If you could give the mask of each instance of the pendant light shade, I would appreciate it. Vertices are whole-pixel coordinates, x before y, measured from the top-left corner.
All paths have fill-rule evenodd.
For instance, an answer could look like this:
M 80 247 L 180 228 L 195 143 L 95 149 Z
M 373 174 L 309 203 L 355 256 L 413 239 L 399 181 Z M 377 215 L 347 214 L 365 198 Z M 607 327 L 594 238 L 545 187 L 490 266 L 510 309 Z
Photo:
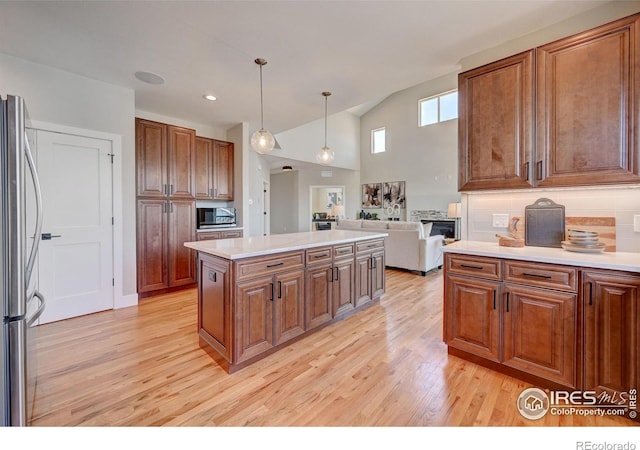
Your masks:
M 334 159 L 334 153 L 327 145 L 327 100 L 331 93 L 329 92 L 323 92 L 322 94 L 325 98 L 325 127 L 324 134 L 325 142 L 324 147 L 319 150 L 316 155 L 316 159 L 318 163 L 325 165 L 330 164 Z
M 275 145 L 275 138 L 269 131 L 264 129 L 263 114 L 263 104 L 262 81 L 262 67 L 267 64 L 267 61 L 261 58 L 257 58 L 254 62 L 260 67 L 260 97 L 261 119 L 261 127 L 259 131 L 254 132 L 251 138 L 251 146 L 258 154 L 266 154 L 272 151 Z

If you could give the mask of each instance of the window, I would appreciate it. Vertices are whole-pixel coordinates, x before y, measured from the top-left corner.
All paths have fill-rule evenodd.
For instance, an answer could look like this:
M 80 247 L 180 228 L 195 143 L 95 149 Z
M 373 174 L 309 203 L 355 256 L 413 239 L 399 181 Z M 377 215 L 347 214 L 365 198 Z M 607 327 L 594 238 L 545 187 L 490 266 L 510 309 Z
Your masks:
M 386 151 L 385 143 L 386 139 L 386 132 L 384 127 L 382 128 L 374 129 L 371 133 L 371 153 L 375 154 L 377 153 L 381 153 Z
M 458 94 L 457 90 L 448 92 L 432 97 L 419 100 L 419 127 L 458 118 Z

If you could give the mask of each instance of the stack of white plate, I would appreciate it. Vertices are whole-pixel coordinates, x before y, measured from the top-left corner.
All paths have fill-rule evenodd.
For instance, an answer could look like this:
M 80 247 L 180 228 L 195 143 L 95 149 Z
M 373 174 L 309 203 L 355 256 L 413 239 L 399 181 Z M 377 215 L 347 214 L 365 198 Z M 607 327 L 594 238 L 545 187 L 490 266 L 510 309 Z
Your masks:
M 593 231 L 573 230 L 568 230 L 567 236 L 569 240 L 561 242 L 562 248 L 569 251 L 588 253 L 599 253 L 605 250 L 606 244 L 599 241 L 598 233 Z

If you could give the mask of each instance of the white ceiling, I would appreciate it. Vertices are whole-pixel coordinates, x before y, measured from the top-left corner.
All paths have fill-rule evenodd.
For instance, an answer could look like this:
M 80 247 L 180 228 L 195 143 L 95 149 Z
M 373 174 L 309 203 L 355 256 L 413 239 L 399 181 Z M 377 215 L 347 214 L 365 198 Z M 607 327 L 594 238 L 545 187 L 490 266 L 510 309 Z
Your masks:
M 329 114 L 353 108 L 356 113 L 368 109 L 357 106 L 374 104 L 392 93 L 456 70 L 461 58 L 544 27 L 600 5 L 606 1 L 526 1 L 300 1 L 79 1 L 0 1 L 0 52 L 135 90 L 136 109 L 147 111 L 223 128 L 243 122 L 259 125 L 259 67 L 253 62 L 258 56 L 269 61 L 263 69 L 265 128 L 276 133 L 324 117 L 324 100 L 320 92 L 330 90 Z M 132 75 L 137 71 L 149 71 L 163 76 L 167 83 L 159 86 L 142 83 Z M 201 97 L 207 92 L 216 95 L 218 100 L 210 103 Z

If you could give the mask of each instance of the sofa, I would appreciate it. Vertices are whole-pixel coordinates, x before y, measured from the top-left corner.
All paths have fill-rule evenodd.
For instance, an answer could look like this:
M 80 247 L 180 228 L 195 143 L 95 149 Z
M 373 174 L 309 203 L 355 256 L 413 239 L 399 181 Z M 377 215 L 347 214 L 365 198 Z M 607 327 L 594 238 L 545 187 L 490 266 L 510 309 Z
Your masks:
M 389 233 L 385 243 L 385 266 L 406 269 L 412 271 L 419 271 L 424 277 L 428 271 L 441 268 L 443 256 L 442 248 L 444 241 L 444 236 L 440 235 L 430 236 L 432 223 L 424 224 L 419 222 L 399 221 L 366 220 L 340 219 L 335 229 L 383 232 Z

